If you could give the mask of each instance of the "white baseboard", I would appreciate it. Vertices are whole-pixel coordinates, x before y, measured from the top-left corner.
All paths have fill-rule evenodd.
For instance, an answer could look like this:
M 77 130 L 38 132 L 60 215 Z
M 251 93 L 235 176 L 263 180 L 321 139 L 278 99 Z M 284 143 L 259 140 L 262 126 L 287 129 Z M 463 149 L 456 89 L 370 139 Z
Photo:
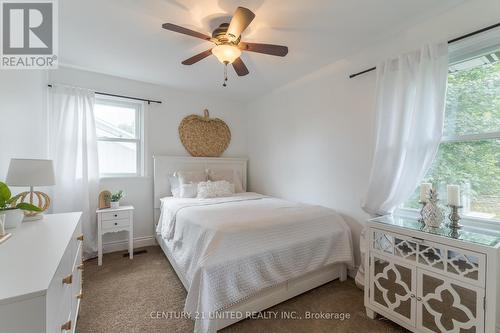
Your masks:
M 127 250 L 128 248 L 128 240 L 120 240 L 118 241 L 114 241 L 108 242 L 103 244 L 103 253 L 109 253 Z M 134 238 L 134 249 L 147 246 L 152 246 L 157 245 L 156 241 L 154 236 L 146 236 L 144 237 L 140 237 Z

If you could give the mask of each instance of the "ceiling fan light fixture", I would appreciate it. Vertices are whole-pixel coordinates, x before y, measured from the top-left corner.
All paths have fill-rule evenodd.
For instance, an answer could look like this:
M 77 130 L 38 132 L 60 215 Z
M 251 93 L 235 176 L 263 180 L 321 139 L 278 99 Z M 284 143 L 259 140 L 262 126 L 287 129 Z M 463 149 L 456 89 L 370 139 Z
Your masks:
M 165 23 L 161 26 L 167 30 L 198 38 L 215 44 L 215 46 L 191 57 L 181 62 L 184 65 L 193 65 L 213 54 L 224 66 L 225 75 L 224 76 L 224 86 L 226 86 L 227 76 L 227 65 L 231 64 L 234 70 L 240 78 L 250 73 L 240 56 L 243 50 L 257 53 L 283 57 L 287 55 L 289 49 L 285 46 L 270 44 L 241 42 L 242 34 L 254 19 L 255 15 L 250 9 L 238 6 L 235 12 L 229 23 L 221 23 L 218 28 L 212 31 L 211 36 L 199 32 L 171 23 Z
M 212 50 L 212 54 L 216 56 L 219 61 L 224 64 L 233 63 L 236 59 L 240 57 L 241 53 L 241 51 L 238 47 L 231 45 L 227 45 L 221 44 L 223 45 L 218 45 L 213 48 Z

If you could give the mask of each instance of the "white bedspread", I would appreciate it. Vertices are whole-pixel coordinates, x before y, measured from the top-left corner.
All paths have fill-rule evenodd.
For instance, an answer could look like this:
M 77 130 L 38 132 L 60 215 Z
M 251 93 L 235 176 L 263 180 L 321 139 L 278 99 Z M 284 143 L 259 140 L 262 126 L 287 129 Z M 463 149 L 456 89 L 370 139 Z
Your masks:
M 318 206 L 307 205 L 291 202 L 254 193 L 241 193 L 233 197 L 206 199 L 175 199 L 170 197 L 162 199 L 162 209 L 156 233 L 161 235 L 186 283 L 188 292 L 184 310 L 196 316 L 195 332 L 215 332 L 213 321 L 207 317 L 253 295 L 259 291 L 334 263 L 346 263 L 353 266 L 352 240 L 350 230 L 340 216 L 333 210 Z

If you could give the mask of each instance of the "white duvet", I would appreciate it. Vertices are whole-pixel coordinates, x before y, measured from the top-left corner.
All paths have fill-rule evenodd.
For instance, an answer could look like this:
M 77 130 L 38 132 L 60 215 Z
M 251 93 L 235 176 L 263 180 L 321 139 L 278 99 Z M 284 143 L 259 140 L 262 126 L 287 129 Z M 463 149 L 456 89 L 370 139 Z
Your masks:
M 206 199 L 183 199 L 165 198 L 161 200 L 161 213 L 157 231 L 164 240 L 187 287 L 188 292 L 184 310 L 196 316 L 195 332 L 215 332 L 214 323 L 208 317 L 265 289 L 333 263 L 346 263 L 352 266 L 353 260 L 351 233 L 345 222 L 335 211 L 323 207 L 300 204 L 254 193 L 241 193 L 231 197 Z

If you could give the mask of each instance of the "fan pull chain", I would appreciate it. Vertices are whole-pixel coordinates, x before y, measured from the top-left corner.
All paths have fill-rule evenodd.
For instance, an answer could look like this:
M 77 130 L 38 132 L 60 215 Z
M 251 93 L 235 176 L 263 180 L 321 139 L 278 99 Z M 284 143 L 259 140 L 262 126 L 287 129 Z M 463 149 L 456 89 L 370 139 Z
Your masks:
M 222 86 L 225 87 L 227 86 L 226 82 L 228 81 L 227 74 L 227 64 L 229 63 L 225 62 L 224 65 L 225 65 L 224 70 L 224 81 Z

